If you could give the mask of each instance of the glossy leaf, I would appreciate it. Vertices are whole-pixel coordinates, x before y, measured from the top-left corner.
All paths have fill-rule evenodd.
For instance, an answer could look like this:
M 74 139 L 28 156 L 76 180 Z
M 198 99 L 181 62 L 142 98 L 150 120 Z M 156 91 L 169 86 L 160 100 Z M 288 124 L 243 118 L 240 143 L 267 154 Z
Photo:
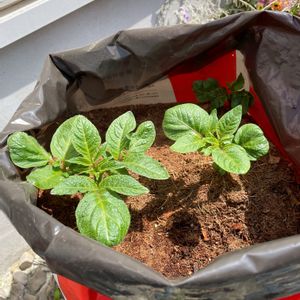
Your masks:
M 124 166 L 131 171 L 148 178 L 160 180 L 167 179 L 169 178 L 169 175 L 167 171 L 159 162 L 148 156 L 142 153 L 132 153 L 125 157 L 123 161 Z
M 71 164 L 75 164 L 83 166 L 89 167 L 91 164 L 90 160 L 86 157 L 78 156 L 74 157 L 73 157 L 66 160 L 66 162 L 67 162 Z
M 109 127 L 106 133 L 106 137 L 107 149 L 112 155 L 115 159 L 119 159 L 119 157 L 121 152 L 129 142 L 127 135 L 135 129 L 136 125 L 135 117 L 131 111 L 128 111 L 113 121 Z
M 72 195 L 78 193 L 78 192 L 83 193 L 92 192 L 98 190 L 98 188 L 95 182 L 90 178 L 86 176 L 76 175 L 74 175 L 67 178 L 54 187 L 51 192 L 52 195 Z
M 79 203 L 76 209 L 76 220 L 79 231 L 84 235 L 98 241 L 103 244 L 110 247 L 119 244 L 124 238 L 128 230 L 130 223 L 130 214 L 127 207 L 120 197 L 115 194 L 106 191 L 101 193 L 87 193 Z
M 243 73 L 240 73 L 237 79 L 231 83 L 227 85 L 231 91 L 237 91 L 241 90 L 244 86 L 245 80 L 244 82 L 244 78 L 242 74 Z
M 213 110 L 213 109 L 217 109 L 224 106 L 225 102 L 226 101 L 228 97 L 227 92 L 225 88 L 224 88 L 221 87 L 214 91 L 211 101 L 210 100 L 211 104 L 210 109 Z
M 225 146 L 221 149 L 222 148 L 217 148 L 212 151 L 212 153 L 213 161 L 222 169 L 228 172 L 238 174 L 244 174 L 248 172 L 250 168 L 250 161 L 248 157 L 247 153 L 241 146 L 233 144 L 230 144 Z
M 208 117 L 208 113 L 197 105 L 188 103 L 186 104 L 178 105 L 171 108 L 166 111 L 163 122 L 163 129 L 166 136 L 172 140 L 176 140 L 181 137 L 189 133 L 199 134 L 204 134 L 206 127 L 207 129 Z
M 218 81 L 214 79 L 210 78 L 206 79 L 208 80 L 203 80 L 195 81 L 193 84 L 193 90 L 196 95 L 197 99 L 201 102 L 199 103 L 204 103 L 209 101 L 211 104 L 211 109 L 213 109 L 218 108 L 223 106 L 228 96 L 227 97 L 227 92 L 225 88 L 219 86 Z
M 220 144 L 222 145 L 231 144 L 234 138 L 234 136 L 232 135 L 223 135 L 220 140 Z
M 100 142 L 101 144 L 101 139 L 99 133 L 97 129 L 88 119 L 80 115 L 75 117 L 75 120 L 73 126 L 73 134 L 72 143 L 76 151 L 80 154 L 92 164 L 93 164 L 96 155 L 99 150 Z
M 208 136 L 203 138 L 203 141 L 207 144 L 213 145 L 214 146 L 219 146 L 219 141 L 215 136 L 211 135 Z
M 124 168 L 124 164 L 122 162 L 113 160 L 113 159 L 106 158 L 102 160 L 97 167 L 97 171 L 101 173 L 108 171 L 111 171 L 120 169 Z
M 212 154 L 213 150 L 218 149 L 219 147 L 211 145 L 211 146 L 206 147 L 202 149 L 201 150 L 200 152 L 205 156 L 210 156 Z
M 269 144 L 263 133 L 263 132 L 260 128 L 260 127 L 254 124 L 246 124 L 242 126 L 241 126 L 237 132 L 235 136 L 234 141 L 245 149 L 249 156 L 250 160 L 255 160 L 268 153 L 269 149 Z
M 130 140 L 129 147 L 128 151 L 132 153 L 143 152 L 147 151 L 152 145 L 155 139 L 156 134 L 155 129 L 153 122 L 149 121 L 147 121 L 140 124 L 135 132 L 130 136 Z
M 128 175 L 129 177 L 129 173 L 127 169 L 125 168 L 121 168 L 119 169 L 110 169 L 110 173 L 114 175 Z
M 242 105 L 242 109 L 244 115 L 245 114 L 248 112 L 249 107 L 253 104 L 254 98 L 252 94 L 247 91 L 243 90 L 231 94 L 230 96 L 231 106 L 233 108 L 239 105 Z
M 16 132 L 9 137 L 7 142 L 11 160 L 13 161 L 13 163 L 19 167 L 24 168 L 40 167 L 46 165 L 51 159 L 51 155 L 40 145 L 36 139 L 30 136 L 23 132 Z
M 75 116 L 71 118 L 62 123 L 57 129 L 52 138 L 50 145 L 51 152 L 54 157 L 64 161 L 70 158 L 78 155 L 73 145 L 72 146 L 72 141 L 73 125 L 77 117 L 78 116 Z
M 219 138 L 226 135 L 233 135 L 237 130 L 240 124 L 242 116 L 242 107 L 239 105 L 228 112 L 222 116 L 218 122 L 217 127 L 217 134 Z
M 50 189 L 54 187 L 64 180 L 65 180 L 65 176 L 67 176 L 68 175 L 59 169 L 54 169 L 52 166 L 48 165 L 47 166 L 33 170 L 26 178 L 28 182 L 32 184 L 36 187 L 43 190 Z
M 149 192 L 147 188 L 142 185 L 136 180 L 130 176 L 126 175 L 112 175 L 103 179 L 99 185 L 100 190 L 101 189 L 108 189 L 108 190 L 116 192 L 123 195 L 134 196 L 143 194 Z
M 95 160 L 99 159 L 101 157 L 106 158 L 110 155 L 109 154 L 107 151 L 107 143 L 105 142 L 106 143 L 102 143 L 99 147 L 95 156 Z
M 217 127 L 218 121 L 217 110 L 215 109 L 213 109 L 209 116 L 207 125 L 206 134 L 213 133 L 215 132 Z
M 176 142 L 170 147 L 173 151 L 181 153 L 187 153 L 194 152 L 203 147 L 206 143 L 204 139 L 198 134 L 191 132 L 192 133 L 188 133 L 184 136 L 183 136 L 176 140 Z

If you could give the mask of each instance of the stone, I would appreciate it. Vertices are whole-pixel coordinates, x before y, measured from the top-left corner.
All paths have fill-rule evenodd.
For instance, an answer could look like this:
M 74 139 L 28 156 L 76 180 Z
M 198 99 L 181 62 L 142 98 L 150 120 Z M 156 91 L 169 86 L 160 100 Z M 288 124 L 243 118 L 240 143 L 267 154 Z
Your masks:
M 13 275 L 13 282 L 16 283 L 20 283 L 24 285 L 26 285 L 27 281 L 27 276 L 24 272 L 18 271 L 16 271 Z
M 21 270 L 25 270 L 31 267 L 34 260 L 34 256 L 29 252 L 25 252 L 21 257 L 19 261 L 19 267 Z
M 11 291 L 9 299 L 12 300 L 23 300 L 24 296 L 25 288 L 23 284 L 19 283 L 13 283 L 11 289 Z
M 54 292 L 56 288 L 56 283 L 52 274 L 48 273 L 48 278 L 47 282 L 43 285 L 37 294 L 38 298 L 38 300 L 53 300 L 54 298 Z
M 51 290 L 49 294 L 49 289 L 48 285 L 44 285 L 40 290 L 37 295 L 39 297 L 36 299 L 41 300 L 52 300 L 53 298 L 53 293 L 52 295 Z
M 31 277 L 28 280 L 27 286 L 30 293 L 31 294 L 35 295 L 47 281 L 47 273 L 40 268 L 42 267 L 38 267 Z
M 27 294 L 24 296 L 24 300 L 37 300 L 38 298 L 38 297 L 33 295 Z

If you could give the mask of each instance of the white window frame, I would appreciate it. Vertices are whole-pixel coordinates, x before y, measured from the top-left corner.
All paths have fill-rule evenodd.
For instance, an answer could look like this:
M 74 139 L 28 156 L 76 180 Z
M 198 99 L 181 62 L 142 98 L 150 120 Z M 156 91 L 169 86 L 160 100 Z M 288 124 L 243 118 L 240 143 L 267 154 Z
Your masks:
M 24 6 L 19 7 L 18 2 L 13 10 L 14 6 L 9 7 L 9 11 L 6 15 L 4 10 L 0 11 L 2 16 L 0 18 L 0 49 L 5 47 L 39 29 L 55 21 L 80 8 L 96 0 L 35 0 L 26 5 L 26 1 L 24 1 Z
M 5 9 L 22 1 L 24 0 L 4 0 L 0 2 L 0 11 Z

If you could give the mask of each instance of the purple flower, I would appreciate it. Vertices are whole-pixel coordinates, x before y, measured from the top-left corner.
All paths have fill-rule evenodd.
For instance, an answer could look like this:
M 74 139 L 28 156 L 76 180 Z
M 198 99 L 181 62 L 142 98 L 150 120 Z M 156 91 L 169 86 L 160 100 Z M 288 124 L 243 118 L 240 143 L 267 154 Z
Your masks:
M 185 23 L 187 23 L 191 20 L 191 16 L 189 11 L 185 6 L 181 6 L 178 11 L 179 13 L 182 17 Z

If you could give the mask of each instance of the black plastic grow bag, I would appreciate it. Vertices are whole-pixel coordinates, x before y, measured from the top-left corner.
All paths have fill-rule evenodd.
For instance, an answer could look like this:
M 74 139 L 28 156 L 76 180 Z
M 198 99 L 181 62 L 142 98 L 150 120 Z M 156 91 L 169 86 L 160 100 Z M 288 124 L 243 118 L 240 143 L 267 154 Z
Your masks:
M 37 85 L 32 93 L 24 100 L 11 120 L 1 134 L 0 208 L 6 213 L 15 227 L 37 253 L 46 260 L 52 271 L 116 299 L 268 299 L 300 292 L 300 236 L 294 236 L 262 244 L 228 254 L 217 259 L 207 267 L 184 279 L 172 281 L 167 279 L 139 262 L 80 235 L 71 229 L 66 227 L 33 205 L 36 197 L 36 191 L 32 186 L 21 181 L 17 170 L 10 161 L 7 153 L 6 138 L 12 132 L 40 128 L 62 117 L 84 110 L 92 109 L 100 104 L 109 102 L 126 91 L 138 90 L 170 73 L 174 68 L 187 61 L 197 58 L 197 67 L 203 66 L 213 59 L 233 49 L 237 49 L 243 53 L 251 81 L 256 92 L 261 100 L 266 115 L 284 152 L 299 174 L 300 163 L 300 19 L 287 14 L 272 12 L 254 12 L 235 15 L 201 26 L 193 25 L 176 26 L 168 28 L 144 29 L 123 31 L 111 37 L 83 48 L 52 55 L 47 60 Z

